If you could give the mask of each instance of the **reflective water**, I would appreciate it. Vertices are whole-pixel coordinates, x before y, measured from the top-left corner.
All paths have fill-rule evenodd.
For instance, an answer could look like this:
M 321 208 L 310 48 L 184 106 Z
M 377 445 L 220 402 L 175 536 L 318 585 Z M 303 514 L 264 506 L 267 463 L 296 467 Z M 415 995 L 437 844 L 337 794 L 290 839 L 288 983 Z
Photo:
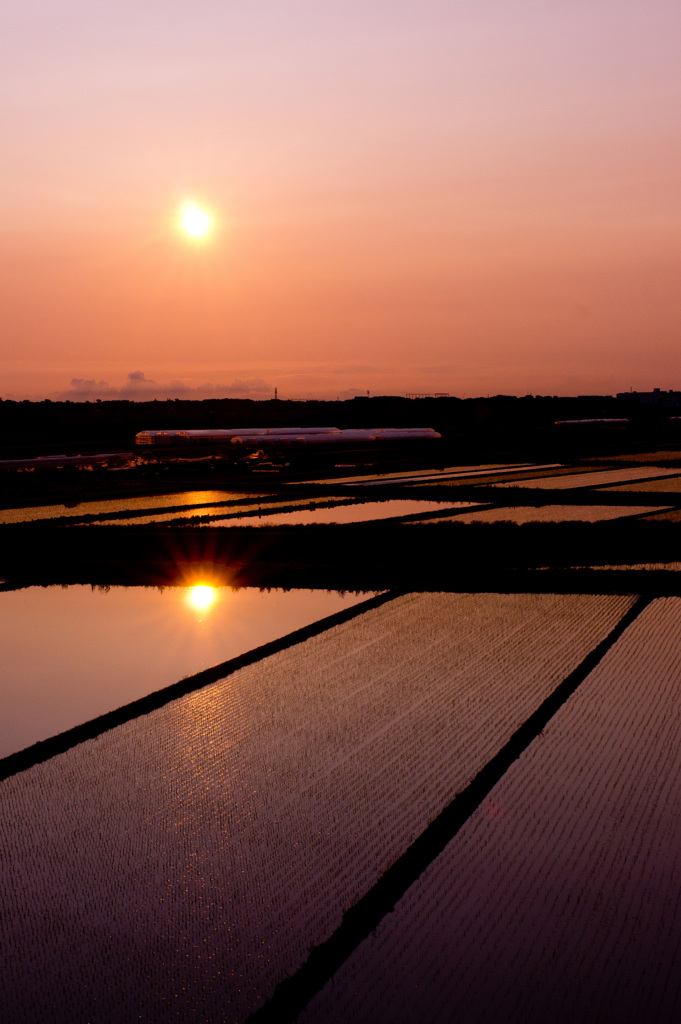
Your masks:
M 644 482 L 639 482 L 620 484 L 615 486 L 602 488 L 603 493 L 626 492 L 634 491 L 651 492 L 660 492 L 664 493 L 677 494 L 681 493 L 681 477 L 671 477 L 664 479 L 645 480 Z
M 265 514 L 282 506 L 302 506 L 307 507 L 321 503 L 328 502 L 328 498 L 309 499 L 290 499 L 285 496 L 273 501 L 252 501 L 248 504 L 240 504 L 236 502 L 223 508 L 217 508 L 213 505 L 205 505 L 201 507 L 193 506 L 184 511 L 164 512 L 153 513 L 147 516 L 135 517 L 133 523 L 140 525 L 205 516 L 216 516 L 223 518 L 227 515 L 231 516 L 239 512 L 253 512 Z M 97 525 L 103 525 L 114 520 L 98 520 Z M 348 504 L 357 499 L 347 499 Z
M 491 464 L 466 465 L 436 469 L 431 468 L 406 472 L 375 472 L 334 478 L 333 483 L 346 485 L 355 484 L 391 484 L 405 482 L 435 482 L 460 477 L 474 476 L 483 473 L 504 472 L 508 471 L 518 472 L 535 469 L 543 469 L 555 467 L 559 463 L 544 464 L 522 463 L 495 463 Z M 325 477 L 314 480 L 307 480 L 308 483 L 325 484 L 329 482 Z
M 499 488 L 519 487 L 526 488 L 553 489 L 567 489 L 627 482 L 645 478 L 660 479 L 666 476 L 679 476 L 678 468 L 672 469 L 645 466 L 640 468 L 630 468 L 583 472 L 558 476 L 530 478 L 519 481 L 503 482 L 493 485 Z
M 222 490 L 205 490 L 203 491 L 187 491 L 170 494 L 105 500 L 87 501 L 70 505 L 61 504 L 38 506 L 26 508 L 0 510 L 0 523 L 15 523 L 62 517 L 80 517 L 88 515 L 161 508 L 183 505 L 205 505 L 211 503 L 239 500 L 252 496 L 241 492 Z
M 343 523 L 354 523 L 384 519 L 443 510 L 453 510 L 473 507 L 477 504 L 472 502 L 434 501 L 423 501 L 411 499 L 398 499 L 386 501 L 367 502 L 360 504 L 311 509 L 304 509 L 283 513 L 227 519 L 217 517 L 213 518 L 205 525 L 216 526 L 248 526 L 261 525 L 265 526 Z
M 666 506 L 633 506 L 599 505 L 580 506 L 574 505 L 548 505 L 539 507 L 527 506 L 498 507 L 467 512 L 453 517 L 441 517 L 430 521 L 437 522 L 454 521 L 462 523 L 487 522 L 509 522 L 520 523 L 543 522 L 595 522 L 656 513 L 665 510 Z
M 197 581 L 197 586 L 170 588 L 117 587 L 104 591 L 85 586 L 30 588 L 0 593 L 0 650 L 3 656 L 0 677 L 0 757 L 6 755 L 136 699 L 194 673 L 238 655 L 364 599 L 369 595 L 306 590 L 261 592 L 252 588 L 209 587 Z
M 560 463 L 538 465 L 530 464 L 522 464 L 518 466 L 498 465 L 469 468 L 464 471 L 439 471 L 435 473 L 429 473 L 421 472 L 393 478 L 376 478 L 356 483 L 348 484 L 348 486 L 377 486 L 389 484 L 412 483 L 422 486 L 435 486 L 440 483 L 463 479 L 476 482 L 475 478 L 528 472 L 528 470 L 558 468 Z

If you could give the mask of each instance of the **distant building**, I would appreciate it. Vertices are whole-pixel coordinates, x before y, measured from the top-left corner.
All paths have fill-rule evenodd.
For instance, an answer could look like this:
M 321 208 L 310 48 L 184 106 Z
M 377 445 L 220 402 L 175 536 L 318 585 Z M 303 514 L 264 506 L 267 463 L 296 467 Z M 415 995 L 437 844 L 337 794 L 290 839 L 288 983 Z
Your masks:
M 617 394 L 617 398 L 621 400 L 626 400 L 635 402 L 642 406 L 661 408 L 681 408 L 681 391 L 663 391 L 656 387 L 653 391 L 645 392 L 630 391 Z
M 451 394 L 447 393 L 407 393 L 406 396 L 407 399 L 417 399 L 440 398 L 449 398 Z

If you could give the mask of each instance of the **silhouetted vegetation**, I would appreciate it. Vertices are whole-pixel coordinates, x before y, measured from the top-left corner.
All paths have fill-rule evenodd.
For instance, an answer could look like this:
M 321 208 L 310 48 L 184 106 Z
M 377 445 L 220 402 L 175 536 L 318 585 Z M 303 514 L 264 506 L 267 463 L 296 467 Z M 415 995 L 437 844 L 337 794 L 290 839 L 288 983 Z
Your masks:
M 447 442 L 462 441 L 466 453 L 523 448 L 536 452 L 567 444 L 578 447 L 592 442 L 593 431 L 586 431 L 579 437 L 557 438 L 552 428 L 555 420 L 594 417 L 629 417 L 638 439 L 650 438 L 661 430 L 669 431 L 663 410 L 640 407 L 626 400 L 607 396 L 585 396 L 575 397 L 498 395 L 486 398 L 407 399 L 399 396 L 362 397 L 343 401 L 304 401 L 229 399 L 150 401 L 54 402 L 0 401 L 0 454 L 4 457 L 66 451 L 115 451 L 133 446 L 136 432 L 146 429 L 330 425 L 340 427 L 412 426 L 427 425 L 439 430 Z M 605 441 L 606 447 L 621 445 L 621 432 L 614 431 Z
M 227 399 L 196 401 L 17 402 L 0 400 L 0 460 L 27 459 L 45 456 L 119 452 L 132 454 L 127 466 L 54 466 L 48 461 L 27 470 L 0 464 L 0 506 L 54 503 L 74 504 L 91 499 L 167 493 L 187 489 L 272 489 L 277 481 L 341 475 L 364 466 L 369 470 L 393 471 L 495 462 L 566 462 L 597 456 L 605 460 L 621 453 L 681 447 L 681 427 L 667 418 L 668 410 L 639 406 L 631 400 L 606 396 L 561 397 L 500 395 L 488 398 L 407 399 L 399 396 L 366 397 L 337 402 Z M 280 468 L 269 476 L 254 474 L 251 467 L 238 460 L 243 453 L 228 445 L 171 449 L 144 449 L 134 446 L 135 435 L 142 429 L 264 426 L 402 427 L 431 425 L 442 434 L 442 440 L 418 444 L 380 444 L 345 450 L 317 447 L 271 454 Z M 624 416 L 631 421 L 624 429 L 593 426 L 561 428 L 555 420 Z
M 647 584 L 660 592 L 680 592 L 679 572 L 625 570 L 616 574 L 578 567 L 620 566 L 681 561 L 681 540 L 676 523 L 639 520 L 618 520 L 601 523 L 535 523 L 519 525 L 507 523 L 365 524 L 219 528 L 138 526 L 59 527 L 45 522 L 0 526 L 0 574 L 15 583 L 183 583 L 199 574 L 237 585 L 364 590 L 395 588 L 402 590 L 559 590 L 641 592 Z

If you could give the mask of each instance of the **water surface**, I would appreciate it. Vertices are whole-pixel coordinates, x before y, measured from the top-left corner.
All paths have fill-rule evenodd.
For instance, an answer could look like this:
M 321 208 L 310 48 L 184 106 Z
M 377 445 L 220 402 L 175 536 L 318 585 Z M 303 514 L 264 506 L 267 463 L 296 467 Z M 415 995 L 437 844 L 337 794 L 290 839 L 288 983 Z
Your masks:
M 258 496 L 241 492 L 223 490 L 206 490 L 202 491 L 186 491 L 169 494 L 131 497 L 118 499 L 87 501 L 70 504 L 57 504 L 0 510 L 0 523 L 15 523 L 65 517 L 74 517 L 79 518 L 83 516 L 161 508 L 184 505 L 202 505 L 232 501 Z
M 549 477 L 536 477 L 515 481 L 501 482 L 493 486 L 500 488 L 520 487 L 524 488 L 557 489 L 583 488 L 609 484 L 626 483 L 640 479 L 661 479 L 666 476 L 679 476 L 678 468 L 672 469 L 645 466 L 640 468 L 630 468 L 583 472 Z
M 216 507 L 214 503 L 198 507 L 193 505 L 182 511 L 162 512 L 154 512 L 146 516 L 135 516 L 133 523 L 140 525 L 207 516 L 222 518 L 231 517 L 238 513 L 249 513 L 258 515 L 268 515 L 283 506 L 290 507 L 312 507 L 318 504 L 328 504 L 329 499 L 325 497 L 314 499 L 308 497 L 299 499 L 292 499 L 286 496 L 281 496 L 275 500 L 258 500 L 257 496 L 251 495 L 251 500 L 248 504 L 237 501 L 222 508 Z M 104 525 L 116 520 L 104 520 L 97 520 L 97 525 Z M 358 500 L 354 498 L 345 500 L 346 505 Z
M 476 503 L 471 502 L 435 501 L 424 501 L 412 499 L 398 499 L 385 501 L 366 502 L 359 504 L 341 505 L 311 509 L 307 508 L 283 513 L 277 513 L 228 519 L 214 517 L 205 525 L 226 526 L 249 526 L 260 525 L 267 526 L 345 523 L 355 523 L 401 517 L 421 513 L 429 513 L 440 510 L 447 511 L 475 507 Z
M 540 507 L 528 506 L 498 507 L 467 512 L 451 517 L 442 517 L 432 521 L 439 522 L 450 520 L 464 523 L 487 522 L 512 522 L 517 523 L 548 522 L 597 522 L 655 513 L 663 511 L 669 506 L 632 506 L 598 505 L 580 506 L 574 505 L 549 505 Z
M 304 590 L 262 592 L 254 588 L 209 587 L 202 590 L 190 587 L 159 588 L 115 587 L 103 591 L 82 586 L 34 588 L 0 593 L 0 650 L 3 656 L 0 683 L 0 758 L 170 684 L 186 676 L 226 660 L 367 598 L 370 595 Z

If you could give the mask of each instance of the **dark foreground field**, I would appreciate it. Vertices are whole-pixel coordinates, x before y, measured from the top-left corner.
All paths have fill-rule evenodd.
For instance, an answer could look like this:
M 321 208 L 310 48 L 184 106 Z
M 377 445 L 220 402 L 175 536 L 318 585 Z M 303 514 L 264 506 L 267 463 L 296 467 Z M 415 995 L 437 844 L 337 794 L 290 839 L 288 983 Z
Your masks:
M 348 1021 L 448 1024 L 452 1020 L 525 1023 L 676 1021 L 681 1008 L 675 965 L 681 941 L 677 876 L 681 792 L 676 720 L 681 659 L 678 598 L 637 598 L 635 594 L 386 594 L 245 657 L 216 667 L 6 761 L 0 791 L 4 1010 L 13 1021 L 171 1024 L 175 1020 L 225 1024 Z
M 45 1022 L 255 1024 L 449 1024 L 453 1019 L 488 1024 L 673 1023 L 681 1014 L 678 850 L 681 844 L 681 764 L 677 734 L 681 671 L 681 587 L 677 463 L 669 471 L 652 465 L 589 475 L 568 467 L 529 467 L 521 486 L 502 472 L 475 487 L 461 481 L 421 489 L 421 496 L 460 504 L 447 523 L 419 519 L 279 527 L 223 525 L 204 519 L 142 525 L 124 508 L 125 524 L 103 522 L 110 512 L 0 525 L 0 590 L 83 582 L 98 586 L 217 585 L 379 591 L 377 596 L 169 685 L 5 758 L 0 764 L 0 861 L 6 910 L 0 919 L 0 942 L 6 951 L 4 1006 L 11 1020 Z M 559 517 L 568 506 L 586 519 L 608 513 L 610 521 L 456 522 L 456 515 L 513 515 L 524 502 Z M 300 497 L 331 495 L 323 486 Z

